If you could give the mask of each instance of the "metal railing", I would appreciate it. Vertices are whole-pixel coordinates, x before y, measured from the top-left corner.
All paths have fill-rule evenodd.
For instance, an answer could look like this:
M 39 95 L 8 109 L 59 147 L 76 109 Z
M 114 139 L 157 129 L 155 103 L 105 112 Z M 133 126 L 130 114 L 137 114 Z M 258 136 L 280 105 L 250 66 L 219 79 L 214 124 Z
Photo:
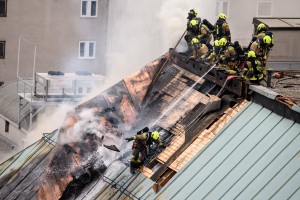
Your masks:
M 32 101 L 35 96 L 37 91 L 39 91 L 43 93 L 46 93 L 43 87 L 35 85 L 33 78 L 24 78 L 18 77 L 17 80 L 17 91 L 18 95 L 24 99 L 29 100 L 30 103 L 32 103 Z M 44 96 L 40 96 L 42 97 L 38 99 L 42 100 L 40 101 L 45 101 L 45 100 Z

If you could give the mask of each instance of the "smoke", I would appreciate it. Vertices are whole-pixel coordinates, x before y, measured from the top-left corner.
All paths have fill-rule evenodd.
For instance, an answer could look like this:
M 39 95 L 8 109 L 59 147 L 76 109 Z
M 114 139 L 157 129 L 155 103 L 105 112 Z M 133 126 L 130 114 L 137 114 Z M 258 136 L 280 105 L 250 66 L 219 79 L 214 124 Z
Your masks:
M 27 135 L 27 137 L 23 139 L 24 141 L 24 147 L 26 147 L 36 141 L 40 139 L 41 139 L 43 133 L 50 133 L 52 132 L 59 127 L 61 127 L 62 123 L 66 117 L 66 113 L 73 109 L 73 107 L 71 104 L 63 103 L 56 106 L 49 106 L 45 108 L 42 112 L 38 113 L 37 119 L 38 120 L 34 121 L 33 128 Z
M 108 33 L 107 76 L 107 82 L 112 84 L 135 72 L 146 64 L 166 53 L 169 49 L 174 47 L 186 29 L 187 15 L 190 9 L 196 8 L 201 18 L 205 18 L 213 23 L 215 19 L 215 1 L 207 0 L 194 0 L 190 1 L 174 0 L 167 0 L 139 1 L 125 0 L 121 1 L 115 0 L 111 0 L 109 4 Z M 183 50 L 182 44 L 178 48 Z
M 80 113 L 69 112 L 66 117 L 61 127 L 62 127 L 61 130 L 58 143 L 63 144 L 81 141 L 82 139 L 83 134 L 88 132 L 91 133 L 99 133 L 99 131 L 103 130 L 103 125 L 97 122 L 93 109 L 84 109 L 79 112 Z M 101 135 L 97 135 L 98 137 L 100 136 L 101 138 Z
M 87 133 L 94 134 L 99 138 L 102 138 L 102 144 L 109 144 L 122 145 L 120 130 L 116 120 L 113 125 L 103 116 L 102 109 L 96 108 L 90 108 L 88 109 L 84 109 L 74 112 L 75 111 L 70 111 L 65 118 L 64 122 L 62 124 L 59 139 L 59 144 L 65 144 L 82 141 L 84 137 Z M 121 119 L 115 119 L 119 121 Z
M 93 92 L 89 95 L 83 98 L 79 104 L 94 97 L 125 77 L 135 72 L 146 64 L 159 57 L 168 51 L 170 47 L 174 47 L 177 42 L 184 32 L 186 27 L 187 14 L 191 8 L 196 8 L 198 11 L 198 17 L 205 18 L 213 22 L 215 13 L 215 3 L 208 0 L 195 0 L 191 1 L 171 0 L 138 1 L 126 0 L 122 1 L 112 0 L 109 4 L 108 31 L 107 76 L 104 83 L 95 85 Z M 37 140 L 41 137 L 41 133 L 51 132 L 61 125 L 65 117 L 67 112 L 71 110 L 73 106 L 64 104 L 56 107 L 47 108 L 44 112 L 39 114 L 34 129 L 30 132 L 25 140 L 26 145 L 33 141 Z

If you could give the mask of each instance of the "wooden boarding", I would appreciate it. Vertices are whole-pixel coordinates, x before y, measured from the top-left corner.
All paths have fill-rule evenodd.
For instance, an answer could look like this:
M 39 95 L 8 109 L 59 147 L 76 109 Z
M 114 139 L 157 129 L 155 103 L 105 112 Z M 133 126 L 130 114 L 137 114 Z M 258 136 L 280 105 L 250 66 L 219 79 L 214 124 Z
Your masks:
M 186 70 L 200 77 L 207 73 L 207 71 L 213 66 L 210 66 L 205 64 L 190 60 L 184 55 L 181 54 L 177 52 L 173 52 L 173 53 L 171 58 L 172 62 Z M 205 79 L 220 86 L 223 86 L 225 82 L 228 75 L 222 71 L 217 70 L 213 68 L 204 78 Z M 232 79 L 228 84 L 225 89 L 226 89 L 240 96 L 246 95 L 243 92 L 245 87 L 248 87 L 248 85 L 244 83 L 241 79 Z
M 183 152 L 170 164 L 169 168 L 177 172 L 188 162 L 208 143 L 209 143 L 212 138 L 218 133 L 220 129 L 224 127 L 239 111 L 240 110 L 246 105 L 248 101 L 244 99 L 244 101 L 237 105 L 236 105 L 232 108 L 228 108 L 220 118 L 212 125 L 207 129 L 206 129 L 198 134 L 198 136 Z

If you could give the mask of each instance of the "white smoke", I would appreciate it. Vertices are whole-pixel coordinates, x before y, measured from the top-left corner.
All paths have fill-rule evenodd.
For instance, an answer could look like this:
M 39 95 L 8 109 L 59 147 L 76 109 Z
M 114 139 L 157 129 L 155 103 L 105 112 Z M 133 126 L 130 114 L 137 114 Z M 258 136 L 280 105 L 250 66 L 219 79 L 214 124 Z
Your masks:
M 125 0 L 123 1 L 113 0 L 109 2 L 108 42 L 107 67 L 107 78 L 103 83 L 96 85 L 95 90 L 90 95 L 85 97 L 79 104 L 94 97 L 122 79 L 138 70 L 146 64 L 166 53 L 169 49 L 175 45 L 184 32 L 186 27 L 187 15 L 190 9 L 196 8 L 198 11 L 198 16 L 210 20 L 213 24 L 215 15 L 215 2 L 208 0 L 194 0 L 190 1 L 174 0 L 167 0 L 139 1 Z M 73 107 L 69 105 L 62 105 L 55 108 L 51 107 L 38 115 L 37 124 L 35 128 L 30 132 L 25 140 L 25 146 L 41 138 L 41 133 L 50 132 L 61 126 L 63 120 L 66 116 L 66 114 Z
M 62 126 L 62 124 L 66 116 L 66 113 L 73 109 L 73 107 L 71 104 L 64 103 L 54 106 L 49 106 L 45 108 L 42 112 L 38 113 L 37 119 L 33 124 L 33 129 L 28 133 L 26 138 L 22 139 L 24 140 L 24 147 L 26 147 L 36 141 L 40 139 L 41 139 L 43 133 L 50 133 L 54 131 L 56 129 Z
M 125 77 L 133 73 L 148 63 L 168 52 L 169 48 L 173 48 L 183 34 L 186 28 L 187 17 L 189 10 L 194 8 L 198 10 L 198 16 L 207 19 L 213 24 L 215 20 L 215 8 L 216 2 L 209 0 L 191 0 L 187 1 L 177 0 L 162 0 L 140 1 L 125 0 L 121 1 L 115 0 L 110 0 L 109 5 L 108 42 L 107 67 L 107 81 L 110 85 L 119 81 Z

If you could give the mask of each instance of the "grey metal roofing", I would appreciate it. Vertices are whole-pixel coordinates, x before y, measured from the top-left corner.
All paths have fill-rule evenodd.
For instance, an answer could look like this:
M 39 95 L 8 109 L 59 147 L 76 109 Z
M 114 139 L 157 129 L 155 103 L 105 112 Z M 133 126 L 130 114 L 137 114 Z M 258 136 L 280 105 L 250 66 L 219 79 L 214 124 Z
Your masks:
M 215 199 L 300 199 L 300 144 L 300 124 L 294 122 L 282 117 L 263 107 L 255 103 L 251 102 L 219 132 L 215 138 L 206 146 L 180 171 L 167 183 L 155 197 L 153 195 L 150 199 Z
M 254 21 L 257 20 L 260 22 L 261 22 L 268 25 L 271 28 L 300 28 L 300 18 L 254 18 Z
M 44 134 L 43 138 L 26 148 L 9 159 L 1 164 L 0 165 L 0 199 L 18 199 L 22 197 L 22 194 L 31 193 L 31 197 L 37 198 L 37 194 L 38 188 L 39 178 L 44 174 L 50 158 L 50 153 L 53 148 L 58 136 L 58 132 L 56 130 L 49 134 Z M 24 195 L 27 197 L 29 195 Z
M 18 111 L 19 97 L 17 93 L 17 80 L 13 82 L 7 83 L 0 87 L 0 114 L 2 115 L 16 124 L 18 124 Z M 29 104 L 25 104 L 27 105 L 24 105 L 22 114 L 23 116 L 27 116 L 29 112 Z M 26 120 L 22 120 L 21 126 L 27 130 L 28 130 L 29 126 L 29 125 Z
M 6 160 L 10 157 L 16 154 L 17 153 L 17 149 L 15 148 L 13 148 L 12 144 L 8 142 L 8 141 L 2 138 L 0 134 L 0 163 L 4 162 Z
M 85 192 L 78 197 L 79 200 L 83 196 L 87 196 L 93 199 L 122 199 L 126 198 L 126 195 L 133 199 L 147 199 L 154 194 L 151 187 L 156 183 L 154 182 L 140 173 L 138 173 L 135 175 L 130 174 L 129 167 L 125 167 L 123 164 L 116 173 L 116 171 L 110 171 L 110 173 L 105 173 L 103 179 L 110 184 L 103 187 L 97 188 L 97 194 L 93 195 L 89 195 Z

